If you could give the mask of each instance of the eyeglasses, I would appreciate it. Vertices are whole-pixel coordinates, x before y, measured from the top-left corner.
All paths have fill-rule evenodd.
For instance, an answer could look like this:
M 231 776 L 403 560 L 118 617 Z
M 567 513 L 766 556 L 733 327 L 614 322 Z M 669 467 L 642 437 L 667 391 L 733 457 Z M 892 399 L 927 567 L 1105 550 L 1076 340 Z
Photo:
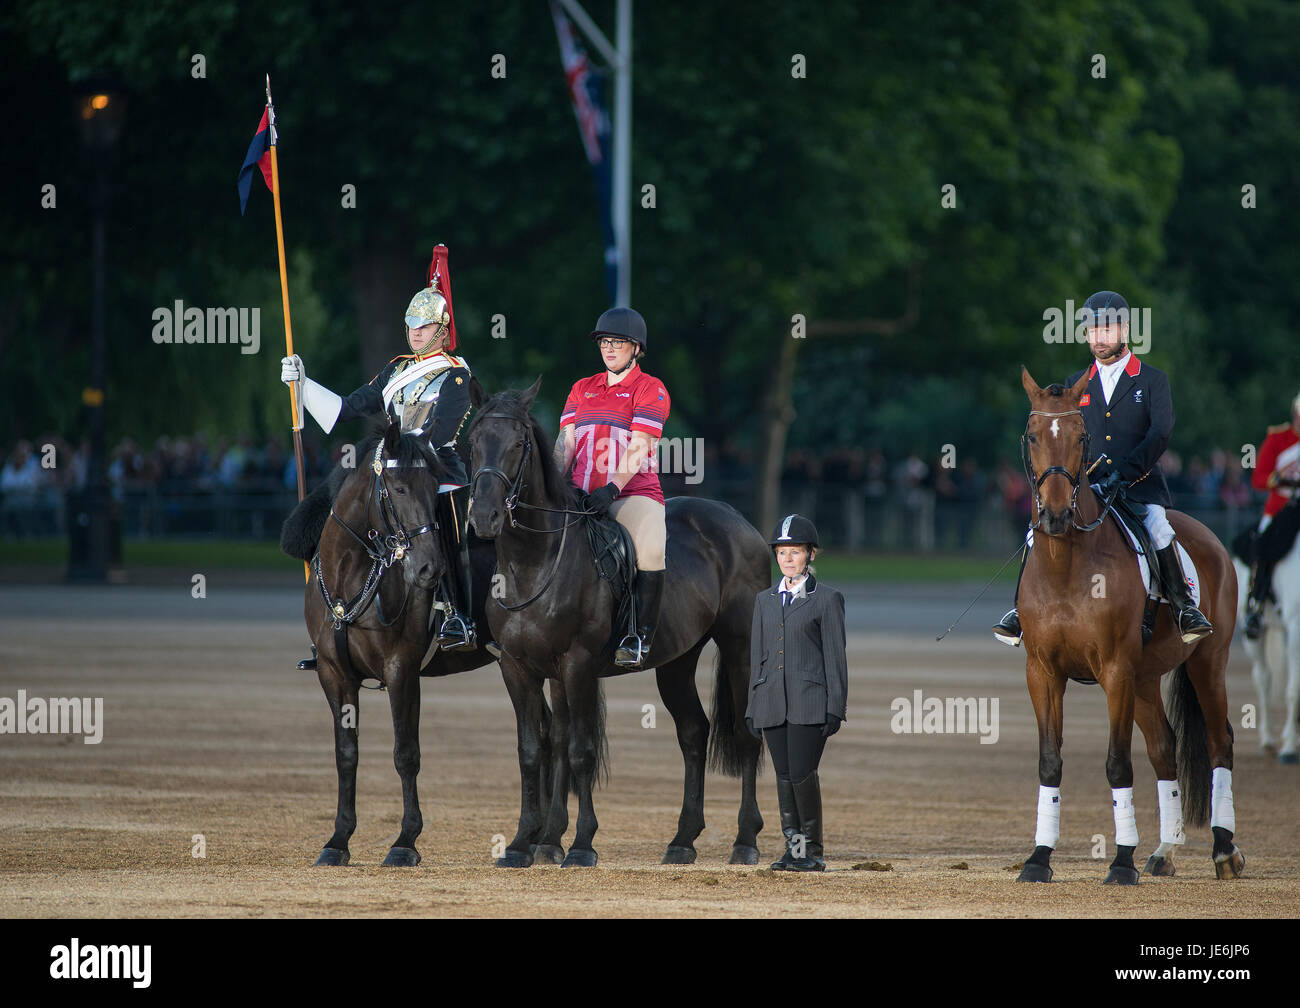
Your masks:
M 621 349 L 629 345 L 633 341 L 625 339 L 606 338 L 602 338 L 597 341 L 598 345 L 601 349 Z

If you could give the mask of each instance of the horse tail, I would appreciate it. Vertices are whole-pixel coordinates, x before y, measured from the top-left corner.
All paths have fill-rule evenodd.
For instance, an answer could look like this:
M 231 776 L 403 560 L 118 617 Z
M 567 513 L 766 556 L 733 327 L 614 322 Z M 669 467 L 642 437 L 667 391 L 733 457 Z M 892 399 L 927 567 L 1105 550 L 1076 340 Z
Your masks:
M 723 650 L 719 646 L 715 659 L 715 684 L 711 715 L 711 732 L 708 747 L 708 765 L 711 770 L 733 777 L 741 777 L 743 772 L 743 758 L 738 744 L 735 703 L 727 667 L 723 658 Z
M 1183 811 L 1186 824 L 1190 826 L 1203 826 L 1207 824 L 1210 810 L 1212 769 L 1209 760 L 1207 729 L 1205 717 L 1184 663 L 1176 667 L 1170 686 L 1168 700 L 1168 712 L 1176 737 L 1178 777 L 1183 796 Z

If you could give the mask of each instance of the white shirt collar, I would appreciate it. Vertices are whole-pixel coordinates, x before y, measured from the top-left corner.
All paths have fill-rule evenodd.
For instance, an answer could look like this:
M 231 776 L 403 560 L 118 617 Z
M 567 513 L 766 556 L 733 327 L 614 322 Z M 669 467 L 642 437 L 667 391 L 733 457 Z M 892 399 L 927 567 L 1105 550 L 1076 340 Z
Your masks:
M 1108 405 L 1120 377 L 1127 366 L 1132 355 L 1130 351 L 1126 351 L 1123 357 L 1108 364 L 1102 364 L 1098 362 L 1098 371 L 1105 399 Z

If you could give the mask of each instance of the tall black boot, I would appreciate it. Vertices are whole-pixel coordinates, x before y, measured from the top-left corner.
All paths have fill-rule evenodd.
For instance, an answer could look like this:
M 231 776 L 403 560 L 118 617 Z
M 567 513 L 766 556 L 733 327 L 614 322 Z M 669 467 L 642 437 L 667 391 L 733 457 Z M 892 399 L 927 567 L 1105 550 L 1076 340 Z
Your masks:
M 1245 635 L 1252 640 L 1260 638 L 1262 632 L 1262 617 L 1266 601 L 1272 592 L 1272 574 L 1275 563 L 1271 550 L 1271 543 L 1266 539 L 1268 528 L 1256 536 L 1253 542 L 1254 562 L 1250 587 L 1247 602 L 1247 621 L 1245 627 Z
M 472 610 L 471 573 L 467 536 L 458 522 L 451 491 L 440 495 L 440 522 L 444 530 L 444 545 L 449 567 L 442 581 L 444 596 L 448 606 L 438 632 L 437 641 L 440 648 L 449 651 L 471 651 L 477 648 L 476 630 L 470 614 Z M 447 498 L 445 506 L 441 498 Z
M 802 836 L 804 841 L 804 859 L 795 859 L 788 870 L 795 871 L 825 871 L 822 840 L 822 804 L 818 771 L 813 771 L 807 777 L 793 785 L 794 794 Z
M 1023 635 L 1018 615 L 1018 594 L 1021 581 L 1029 553 L 1029 548 L 1027 543 L 1022 552 L 1022 560 L 1019 571 L 1015 593 L 1013 597 L 1013 606 L 992 629 L 995 638 L 1005 644 L 1015 647 L 1020 645 Z
M 651 667 L 647 665 L 651 644 L 659 619 L 666 570 L 646 571 L 638 571 L 636 595 L 638 623 L 636 636 L 628 635 L 620 644 L 615 653 L 615 662 L 617 666 L 637 669 Z
M 1160 575 L 1169 601 L 1175 612 L 1175 621 L 1184 643 L 1193 643 L 1212 633 L 1214 628 L 1192 603 L 1185 575 L 1182 569 L 1175 542 L 1171 542 L 1168 546 L 1156 552 Z
M 777 791 L 782 830 L 786 843 L 786 848 L 782 857 L 771 865 L 772 870 L 788 871 L 794 863 L 793 846 L 800 829 L 798 811 L 795 798 L 793 781 L 777 777 Z

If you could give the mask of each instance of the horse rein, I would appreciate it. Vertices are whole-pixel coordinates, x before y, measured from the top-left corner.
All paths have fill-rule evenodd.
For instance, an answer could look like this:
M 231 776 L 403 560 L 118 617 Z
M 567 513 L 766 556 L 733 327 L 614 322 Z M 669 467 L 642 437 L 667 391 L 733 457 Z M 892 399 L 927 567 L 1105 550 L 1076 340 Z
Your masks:
M 1061 465 L 1050 466 L 1040 475 L 1036 475 L 1029 450 L 1027 426 L 1021 437 L 1022 462 L 1033 491 L 1036 516 L 1029 530 L 1039 530 L 1043 519 L 1043 509 L 1040 491 L 1042 483 L 1051 475 L 1062 475 L 1069 481 L 1072 487 L 1069 509 L 1071 527 L 1082 532 L 1089 532 L 1100 526 L 1111 509 L 1120 488 L 1116 486 L 1109 497 L 1104 500 L 1104 507 L 1097 519 L 1085 525 L 1078 524 L 1077 498 L 1084 477 L 1090 474 L 1097 462 L 1085 472 L 1084 467 L 1090 443 L 1090 437 L 1085 426 L 1083 448 L 1077 472 L 1072 473 Z M 1035 415 L 1056 418 L 1082 414 L 1078 408 L 1062 412 L 1051 412 L 1039 410 L 1030 410 L 1030 417 Z
M 377 508 L 382 529 L 370 527 L 365 540 L 341 518 L 331 506 L 330 516 L 361 545 L 371 560 L 371 566 L 362 590 L 349 607 L 340 598 L 332 598 L 325 584 L 319 552 L 315 559 L 317 581 L 336 630 L 360 617 L 373 601 L 384 573 L 397 563 L 403 562 L 414 538 L 437 530 L 439 526 L 436 520 L 409 530 L 403 528 L 384 478 L 383 440 L 377 446 L 372 465 L 373 475 L 371 500 Z M 380 618 L 381 626 L 391 626 L 405 611 L 410 593 L 408 585 L 399 613 L 386 623 Z

